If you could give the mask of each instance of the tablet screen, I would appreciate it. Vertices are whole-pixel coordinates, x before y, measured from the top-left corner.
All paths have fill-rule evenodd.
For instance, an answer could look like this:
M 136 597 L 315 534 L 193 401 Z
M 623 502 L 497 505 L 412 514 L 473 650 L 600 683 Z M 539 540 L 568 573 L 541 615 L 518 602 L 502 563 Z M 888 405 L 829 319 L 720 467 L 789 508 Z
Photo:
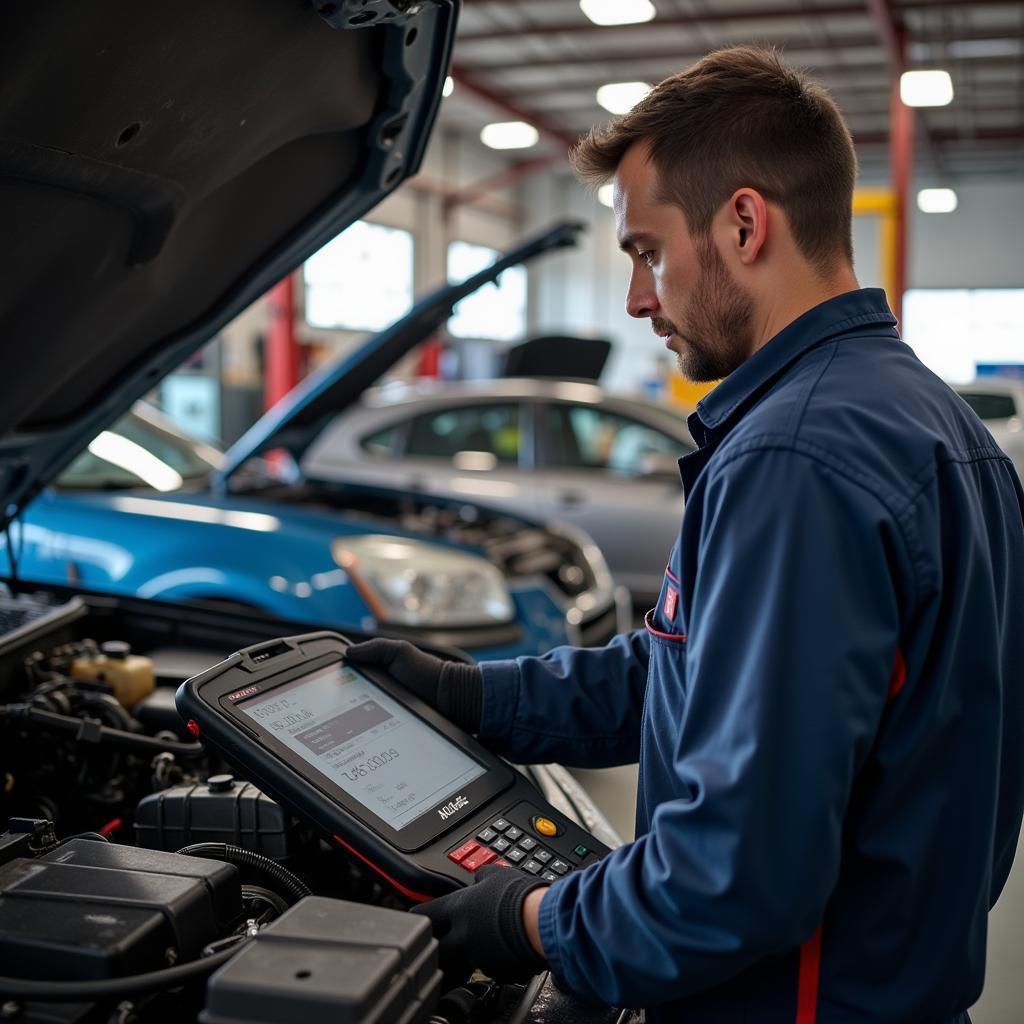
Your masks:
M 396 831 L 402 828 L 486 772 L 484 767 L 350 666 L 338 662 L 236 705 L 245 714 Z

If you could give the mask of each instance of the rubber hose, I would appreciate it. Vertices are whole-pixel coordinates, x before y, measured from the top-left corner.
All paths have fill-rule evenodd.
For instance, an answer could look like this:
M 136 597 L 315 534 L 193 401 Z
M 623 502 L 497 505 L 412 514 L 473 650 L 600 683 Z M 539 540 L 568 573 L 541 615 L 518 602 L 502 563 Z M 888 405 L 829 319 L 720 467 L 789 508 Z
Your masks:
M 17 1000 L 54 1002 L 84 1002 L 176 988 L 188 982 L 208 975 L 236 954 L 246 941 L 205 959 L 138 975 L 97 981 L 66 981 L 30 980 L 0 977 L 0 995 Z
M 229 844 L 215 843 L 200 843 L 184 847 L 176 852 L 180 855 L 222 860 L 240 866 L 252 868 L 258 871 L 284 886 L 291 898 L 292 903 L 312 894 L 312 890 L 299 878 L 287 869 L 271 859 L 253 851 Z
M 97 734 L 96 743 L 141 754 L 150 754 L 167 751 L 186 759 L 203 757 L 207 753 L 201 744 L 162 740 L 150 736 L 137 734 L 99 724 L 93 720 Z M 0 705 L 0 718 L 5 717 L 16 723 L 35 727 L 41 730 L 76 734 L 82 731 L 90 720 L 48 712 L 25 704 Z

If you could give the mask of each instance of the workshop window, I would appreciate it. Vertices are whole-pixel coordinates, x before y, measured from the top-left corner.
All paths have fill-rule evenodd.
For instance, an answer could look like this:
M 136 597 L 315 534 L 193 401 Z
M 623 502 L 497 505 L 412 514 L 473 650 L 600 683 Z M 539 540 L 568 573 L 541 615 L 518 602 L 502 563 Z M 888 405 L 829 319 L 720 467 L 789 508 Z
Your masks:
M 453 337 L 503 341 L 516 340 L 524 335 L 526 327 L 527 293 L 527 275 L 524 266 L 507 268 L 498 278 L 497 283 L 489 283 L 457 304 L 448 323 L 448 332 Z M 499 256 L 498 250 L 461 241 L 449 244 L 447 256 L 447 274 L 449 282 L 458 283 L 491 265 Z
M 358 220 L 309 258 L 304 266 L 306 320 L 311 326 L 320 328 L 380 331 L 408 312 L 413 303 L 413 240 L 411 232 Z
M 1021 344 L 1021 326 L 1024 321 L 1024 288 L 935 289 L 909 289 L 904 295 L 902 337 L 930 369 L 950 383 L 965 383 L 987 375 L 1024 375 L 1024 355 Z

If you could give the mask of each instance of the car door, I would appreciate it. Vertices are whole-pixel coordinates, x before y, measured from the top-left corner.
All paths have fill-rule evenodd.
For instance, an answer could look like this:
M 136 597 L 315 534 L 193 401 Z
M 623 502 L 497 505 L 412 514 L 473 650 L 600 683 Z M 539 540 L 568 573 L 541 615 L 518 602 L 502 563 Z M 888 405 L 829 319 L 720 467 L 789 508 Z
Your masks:
M 601 548 L 616 581 L 626 586 L 640 603 L 653 600 L 660 589 L 668 553 L 677 536 L 683 511 L 683 493 L 674 461 L 688 450 L 682 441 L 634 417 L 596 405 L 546 401 L 537 408 L 537 449 L 536 498 L 543 516 L 568 521 L 589 533 Z

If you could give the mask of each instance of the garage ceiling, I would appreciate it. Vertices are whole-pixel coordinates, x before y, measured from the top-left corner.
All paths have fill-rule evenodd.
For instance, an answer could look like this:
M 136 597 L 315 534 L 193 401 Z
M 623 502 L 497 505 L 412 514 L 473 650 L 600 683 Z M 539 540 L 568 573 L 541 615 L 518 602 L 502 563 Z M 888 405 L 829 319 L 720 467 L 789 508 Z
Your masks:
M 898 66 L 897 30 L 906 28 L 906 68 L 944 67 L 952 75 L 956 96 L 948 107 L 919 109 L 916 118 L 917 173 L 942 180 L 1013 175 L 1024 171 L 1024 2 L 1015 0 L 653 0 L 658 15 L 646 24 L 596 27 L 583 15 L 576 0 L 464 0 L 452 72 L 457 84 L 442 113 L 442 124 L 474 133 L 489 120 L 522 117 L 540 128 L 543 146 L 554 155 L 586 129 L 611 117 L 596 103 L 595 90 L 603 83 L 640 80 L 654 83 L 692 63 L 710 49 L 729 44 L 757 42 L 779 46 L 791 62 L 806 67 L 828 86 L 847 118 L 855 138 L 864 178 L 884 179 L 887 173 L 889 91 Z M 519 155 L 534 158 L 537 149 Z

